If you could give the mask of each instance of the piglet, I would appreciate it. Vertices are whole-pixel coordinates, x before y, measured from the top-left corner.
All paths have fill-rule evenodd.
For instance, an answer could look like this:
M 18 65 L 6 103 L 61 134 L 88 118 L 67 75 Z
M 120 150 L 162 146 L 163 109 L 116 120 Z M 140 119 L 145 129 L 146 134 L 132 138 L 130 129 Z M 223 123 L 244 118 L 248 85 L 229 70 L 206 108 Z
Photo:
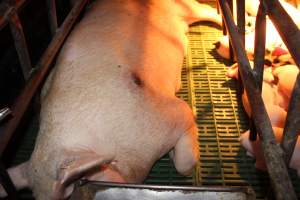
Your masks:
M 74 29 L 65 43 L 56 62 L 56 66 L 47 80 L 43 89 L 41 96 L 40 128 L 33 154 L 28 162 L 9 171 L 17 187 L 25 187 L 27 183 L 32 190 L 35 198 L 39 200 L 54 199 L 62 199 L 68 197 L 73 189 L 73 183 L 77 180 L 83 178 L 91 180 L 136 183 L 143 182 L 154 163 L 169 151 L 171 157 L 178 172 L 184 175 L 190 174 L 199 158 L 199 150 L 197 136 L 197 128 L 192 110 L 187 103 L 175 96 L 175 92 L 180 89 L 181 78 L 181 67 L 187 47 L 187 33 L 189 24 L 198 21 L 211 19 L 211 15 L 221 20 L 215 10 L 192 0 L 97 0 L 89 7 L 83 18 Z M 19 176 L 22 182 L 16 181 Z
M 287 49 L 282 40 L 278 32 L 275 27 L 269 19 L 267 19 L 266 24 L 266 49 L 270 52 L 272 52 L 275 48 L 280 47 L 284 50 L 287 51 Z M 254 51 L 255 29 L 249 27 L 248 30 L 245 35 L 245 49 L 247 56 L 249 60 L 254 60 Z M 229 52 L 229 37 L 230 36 L 226 35 L 220 38 L 215 44 L 216 48 L 216 52 L 222 57 L 226 59 L 230 59 Z M 252 17 L 248 17 L 249 20 Z M 249 26 L 253 26 L 255 25 L 251 25 Z
M 299 72 L 299 68 L 295 65 L 285 65 L 278 67 L 272 71 L 275 78 L 278 80 L 278 92 L 281 97 L 280 104 L 280 106 L 284 108 L 286 110 L 288 110 L 288 106 L 290 101 L 290 99 L 296 80 L 297 76 Z
M 262 151 L 260 142 L 259 138 L 255 141 L 250 141 L 249 138 L 249 132 L 251 131 L 248 130 L 240 137 L 240 141 L 242 145 L 246 150 L 248 155 L 256 158 L 256 162 L 255 164 L 256 168 L 262 170 L 266 170 L 266 166 Z M 298 138 L 293 154 L 291 160 L 289 164 L 290 168 L 297 170 L 298 175 L 300 178 L 300 138 Z M 283 128 L 275 127 L 273 127 L 274 134 L 275 134 L 276 140 L 279 144 L 282 139 Z

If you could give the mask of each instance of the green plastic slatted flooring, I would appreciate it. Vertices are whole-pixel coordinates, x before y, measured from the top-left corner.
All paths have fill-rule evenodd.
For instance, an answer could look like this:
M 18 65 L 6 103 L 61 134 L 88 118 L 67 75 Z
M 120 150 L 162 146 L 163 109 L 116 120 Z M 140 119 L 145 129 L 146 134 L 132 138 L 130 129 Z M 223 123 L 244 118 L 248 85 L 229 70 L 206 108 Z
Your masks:
M 187 56 L 184 62 L 182 72 L 182 89 L 178 92 L 178 96 L 188 102 L 196 115 L 199 132 L 200 154 L 200 160 L 193 175 L 189 177 L 184 177 L 178 174 L 167 155 L 155 164 L 145 183 L 152 184 L 177 185 L 190 185 L 203 186 L 207 185 L 216 186 L 225 186 L 250 185 L 255 191 L 258 199 L 263 199 L 268 188 L 269 183 L 267 173 L 260 172 L 254 168 L 254 160 L 246 155 L 238 140 L 239 136 L 246 130 L 247 126 L 246 119 L 241 106 L 237 98 L 237 82 L 226 77 L 226 62 L 215 53 L 213 43 L 217 41 L 222 35 L 222 31 L 208 24 L 204 24 L 192 27 L 189 36 L 190 43 Z M 300 182 L 295 173 L 292 173 L 296 190 L 300 198 Z

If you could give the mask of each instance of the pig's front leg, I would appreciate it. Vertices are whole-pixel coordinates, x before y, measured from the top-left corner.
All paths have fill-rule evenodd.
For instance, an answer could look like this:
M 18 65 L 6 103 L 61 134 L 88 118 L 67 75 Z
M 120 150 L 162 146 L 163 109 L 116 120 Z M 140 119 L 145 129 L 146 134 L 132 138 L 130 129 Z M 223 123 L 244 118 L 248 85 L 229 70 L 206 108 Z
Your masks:
M 173 161 L 178 172 L 184 175 L 190 175 L 193 169 L 199 159 L 199 155 L 198 136 L 198 131 L 196 126 L 195 124 L 190 128 L 183 134 L 182 135 L 177 142 L 173 150 L 171 150 L 169 154 Z

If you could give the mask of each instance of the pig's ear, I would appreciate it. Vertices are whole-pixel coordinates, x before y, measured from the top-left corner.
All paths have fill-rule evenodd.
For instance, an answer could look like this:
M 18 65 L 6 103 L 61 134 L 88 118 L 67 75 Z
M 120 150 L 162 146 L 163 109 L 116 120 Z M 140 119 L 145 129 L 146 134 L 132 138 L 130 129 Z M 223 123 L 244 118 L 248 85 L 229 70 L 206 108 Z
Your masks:
M 110 157 L 106 158 L 95 153 L 90 151 L 74 151 L 67 153 L 70 159 L 66 160 L 59 168 L 57 174 L 57 178 L 53 186 L 53 194 L 52 199 L 58 200 L 64 199 L 71 195 L 73 191 L 75 182 L 83 178 L 91 173 L 96 170 L 100 169 L 101 166 L 108 164 L 114 159 Z
M 176 168 L 178 172 L 184 175 L 188 175 L 192 172 L 193 168 L 196 164 L 199 159 L 198 133 L 197 128 L 194 124 L 193 127 L 189 129 L 180 137 L 175 146 L 173 150 L 169 154 L 173 161 Z

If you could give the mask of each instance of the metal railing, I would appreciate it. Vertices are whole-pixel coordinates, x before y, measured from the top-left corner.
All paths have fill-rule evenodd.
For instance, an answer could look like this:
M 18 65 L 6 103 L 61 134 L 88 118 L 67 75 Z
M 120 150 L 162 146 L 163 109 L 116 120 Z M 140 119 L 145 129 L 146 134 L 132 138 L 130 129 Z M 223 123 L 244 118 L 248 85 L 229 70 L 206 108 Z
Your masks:
M 300 32 L 299 30 L 277 0 L 262 0 L 259 9 L 256 21 L 256 27 L 254 62 L 254 69 L 252 70 L 245 52 L 245 0 L 237 0 L 238 11 L 237 16 L 238 25 L 236 26 L 233 20 L 230 8 L 232 5 L 232 0 L 218 0 L 235 55 L 239 64 L 239 70 L 242 84 L 248 95 L 253 121 L 262 142 L 262 147 L 272 185 L 277 199 L 297 199 L 289 177 L 286 165 L 290 161 L 297 139 L 300 128 L 300 101 L 296 101 L 300 96 L 300 75 L 298 75 L 291 98 L 289 105 L 288 113 L 284 130 L 284 135 L 281 148 L 276 142 L 270 121 L 260 94 L 262 86 L 266 31 L 265 27 L 266 19 L 266 14 L 272 20 L 295 61 L 298 67 L 300 63 L 300 44 Z M 24 88 L 10 109 L 14 117 L 12 117 L 0 126 L 0 156 L 2 155 L 20 122 L 30 103 L 34 95 L 46 77 L 50 69 L 51 64 L 79 15 L 89 0 L 78 0 L 61 26 L 58 28 L 57 21 L 55 0 L 47 0 L 50 29 L 53 37 L 51 42 L 36 66 L 33 68 L 30 59 L 22 25 L 19 18 L 18 13 L 29 0 L 4 0 L 0 5 L 0 30 L 9 24 L 12 33 L 20 62 L 24 78 L 27 82 Z M 0 180 L 7 192 L 10 199 L 16 199 L 15 189 L 3 165 L 0 162 Z
M 51 64 L 66 38 L 79 16 L 85 6 L 88 2 L 88 0 L 77 0 L 72 9 L 60 27 L 57 26 L 57 21 L 55 0 L 47 0 L 47 5 L 49 10 L 48 15 L 51 33 L 52 33 L 53 37 L 50 43 L 37 64 L 34 68 L 32 67 L 24 34 L 22 25 L 18 13 L 26 4 L 29 0 L 4 0 L 0 5 L 0 30 L 9 24 L 17 51 L 23 74 L 26 83 L 21 93 L 10 108 L 12 114 L 11 118 L 1 124 L 0 129 L 0 157 L 2 155 L 29 106 L 29 105 L 38 89 L 45 79 L 50 69 Z M 9 177 L 7 172 L 1 163 L 0 172 L 0 180 L 8 195 L 9 200 L 17 198 L 15 193 L 16 189 L 13 186 L 12 182 Z
M 238 63 L 239 74 L 244 88 L 247 94 L 252 112 L 252 119 L 255 127 L 260 137 L 263 153 L 270 178 L 272 187 L 275 194 L 276 199 L 297 199 L 287 168 L 296 144 L 300 127 L 300 77 L 299 73 L 292 93 L 289 105 L 286 122 L 283 133 L 283 139 L 280 147 L 276 142 L 271 123 L 265 108 L 261 95 L 263 76 L 263 72 L 265 51 L 266 29 L 266 15 L 268 15 L 278 31 L 281 37 L 299 68 L 300 60 L 300 31 L 291 18 L 283 8 L 278 0 L 261 0 L 256 19 L 255 31 L 254 70 L 252 70 L 246 54 L 244 40 L 245 35 L 243 34 L 244 30 L 240 31 L 234 22 L 230 8 L 232 4 L 231 0 L 229 2 L 225 0 L 218 0 L 226 27 L 230 39 L 234 54 Z M 245 13 L 245 4 L 244 0 L 237 0 L 237 6 L 239 7 L 237 16 L 242 15 L 238 13 Z M 245 18 L 238 17 L 238 24 L 245 24 Z

